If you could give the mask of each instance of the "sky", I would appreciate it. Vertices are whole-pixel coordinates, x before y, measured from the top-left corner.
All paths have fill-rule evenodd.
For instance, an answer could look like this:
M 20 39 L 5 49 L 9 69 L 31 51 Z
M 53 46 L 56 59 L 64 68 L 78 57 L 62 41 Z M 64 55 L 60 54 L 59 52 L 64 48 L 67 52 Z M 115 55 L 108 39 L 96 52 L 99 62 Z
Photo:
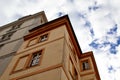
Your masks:
M 49 21 L 50 21 L 65 15 L 68 14 L 73 27 L 75 32 L 81 48 L 83 53 L 84 52 L 93 51 L 98 68 L 101 79 L 102 80 L 120 80 L 120 35 L 120 1 L 118 0 L 48 0 L 50 1 L 46 0 L 0 0 L 0 26 L 1 26 L 14 21 L 20 18 L 21 17 L 31 14 L 33 14 L 41 11 L 45 11 L 45 13 Z

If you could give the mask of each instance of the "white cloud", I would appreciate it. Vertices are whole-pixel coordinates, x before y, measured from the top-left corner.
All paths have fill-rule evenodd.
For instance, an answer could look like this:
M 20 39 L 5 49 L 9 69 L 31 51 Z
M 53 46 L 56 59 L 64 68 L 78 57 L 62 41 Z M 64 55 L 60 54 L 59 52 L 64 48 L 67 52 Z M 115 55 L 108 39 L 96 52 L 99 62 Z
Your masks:
M 111 79 L 110 79 L 108 71 L 108 65 L 109 59 L 106 57 L 108 56 L 107 53 L 109 52 L 105 51 L 102 51 L 100 52 L 96 50 L 96 51 L 93 52 L 97 54 L 93 54 L 95 55 L 96 63 L 97 61 L 97 66 L 99 66 L 98 70 L 99 68 L 99 72 L 101 75 L 101 80 L 113 80 Z
M 106 41 L 110 42 L 111 43 L 115 43 L 116 45 L 117 37 L 120 36 L 120 4 L 119 6 L 120 2 L 119 0 L 74 0 L 70 2 L 67 2 L 70 0 L 50 0 L 52 1 L 44 0 L 1 0 L 0 5 L 0 25 L 2 25 L 15 20 L 21 16 L 23 16 L 31 14 L 45 10 L 48 20 L 52 20 L 60 16 L 56 15 L 58 12 L 62 12 L 65 14 L 69 14 L 70 20 L 71 21 L 78 39 L 81 47 L 84 53 L 85 52 L 91 50 L 93 50 L 98 67 L 101 77 L 101 80 L 112 80 L 115 78 L 116 80 L 120 80 L 120 77 L 118 77 L 120 72 L 120 63 L 117 61 L 120 61 L 120 45 L 116 47 L 117 52 L 118 50 L 117 54 L 111 54 L 109 50 L 111 46 L 109 45 L 101 47 L 97 48 L 99 49 L 94 49 L 94 48 L 89 46 L 89 45 L 93 40 L 98 39 L 98 43 L 102 44 L 103 43 Z M 117 24 L 117 31 L 115 34 L 109 35 L 106 33 L 111 30 L 110 29 L 114 27 L 115 24 Z M 108 68 L 111 64 L 116 71 L 117 72 L 113 72 L 109 73 Z M 89 11 L 89 7 L 95 7 L 93 6 L 97 6 L 99 7 L 98 9 Z M 88 21 L 92 24 L 90 25 L 92 26 L 86 27 L 84 25 L 86 21 Z M 96 36 L 91 35 L 90 30 L 92 28 L 95 35 Z M 109 38 L 107 39 L 106 40 L 106 35 Z
M 94 4 L 94 0 L 75 0 L 75 3 L 74 3 L 77 10 L 81 12 L 82 11 L 88 12 L 87 11 L 89 6 L 93 5 Z
M 92 25 L 93 28 L 95 33 L 95 37 L 99 38 L 100 37 L 104 36 L 106 34 L 106 30 L 107 32 L 112 26 L 113 28 L 114 22 L 108 17 L 105 16 L 109 13 L 107 12 L 102 11 L 104 10 L 100 10 L 96 12 L 92 12 L 89 16 L 89 20 L 91 21 Z

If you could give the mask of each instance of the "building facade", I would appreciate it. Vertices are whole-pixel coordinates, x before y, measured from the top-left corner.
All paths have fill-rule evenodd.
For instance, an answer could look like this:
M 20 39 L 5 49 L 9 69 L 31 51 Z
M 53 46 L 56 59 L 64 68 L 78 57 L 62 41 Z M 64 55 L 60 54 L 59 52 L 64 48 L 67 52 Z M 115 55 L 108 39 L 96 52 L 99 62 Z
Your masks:
M 82 53 L 74 32 L 68 17 L 67 15 L 62 17 L 38 26 L 29 30 L 29 34 L 27 34 L 24 38 L 23 42 L 21 46 L 14 56 L 13 55 L 12 59 L 9 64 L 0 78 L 0 80 L 100 80 L 100 78 L 95 61 L 93 54 L 90 50 L 90 52 Z
M 27 35 L 29 32 L 29 30 L 39 25 L 43 24 L 47 22 L 47 19 L 44 12 L 43 11 L 32 15 L 31 15 L 23 17 L 14 22 L 8 24 L 0 27 L 0 77 L 4 71 L 11 60 L 13 56 L 19 48 L 23 42 L 24 40 L 23 41 L 23 36 Z

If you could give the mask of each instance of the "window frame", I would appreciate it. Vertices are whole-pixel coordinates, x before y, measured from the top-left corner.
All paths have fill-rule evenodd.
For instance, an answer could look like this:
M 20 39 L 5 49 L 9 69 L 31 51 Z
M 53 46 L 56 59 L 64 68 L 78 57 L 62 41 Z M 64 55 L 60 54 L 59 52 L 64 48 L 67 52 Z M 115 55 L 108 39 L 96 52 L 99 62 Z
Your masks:
M 40 65 L 42 61 L 44 50 L 45 49 L 41 49 L 39 50 L 25 55 L 20 56 L 15 63 L 10 74 L 10 75 L 15 73 L 18 72 L 22 71 L 35 67 L 40 66 Z M 41 58 L 40 56 L 39 63 L 37 65 L 31 66 L 30 65 L 31 59 L 33 54 L 37 53 L 37 52 L 41 51 L 42 51 L 41 54 Z M 25 57 L 28 57 L 27 60 L 26 60 L 23 68 L 19 70 L 15 70 L 20 60 L 21 59 Z
M 39 41 L 40 43 L 48 40 L 49 36 L 49 33 L 45 33 L 39 36 Z M 46 34 L 47 36 L 47 38 L 45 40 L 41 41 L 41 37 L 45 36 Z
M 43 54 L 43 49 L 35 52 L 34 52 L 30 55 L 30 59 L 28 65 L 27 66 L 28 68 L 40 65 Z M 40 52 L 40 58 L 38 64 L 31 66 L 32 59 L 33 57 L 37 52 L 39 54 Z
M 15 31 L 20 28 L 23 23 L 20 23 L 16 25 L 11 26 L 13 27 L 11 28 L 6 32 L 11 32 Z
M 41 35 L 40 35 L 28 40 L 27 43 L 27 44 L 25 48 L 35 45 L 38 43 L 41 43 L 47 41 L 49 37 L 49 32 L 45 33 Z M 47 33 L 47 39 L 43 41 L 40 41 L 41 37 L 41 36 L 46 35 Z M 32 40 L 36 39 L 36 43 L 32 45 L 29 45 L 29 44 Z
M 80 62 L 81 67 L 80 65 L 81 69 L 80 67 L 81 71 L 86 71 L 91 70 L 91 66 L 90 61 L 89 59 L 85 59 Z M 87 68 L 85 68 L 87 69 L 83 68 L 83 63 L 85 63 L 86 61 L 89 66 L 88 70 Z
M 10 33 L 3 34 L 1 38 L 0 37 L 0 42 L 8 40 L 10 40 L 11 36 L 15 33 L 13 32 L 8 32 Z

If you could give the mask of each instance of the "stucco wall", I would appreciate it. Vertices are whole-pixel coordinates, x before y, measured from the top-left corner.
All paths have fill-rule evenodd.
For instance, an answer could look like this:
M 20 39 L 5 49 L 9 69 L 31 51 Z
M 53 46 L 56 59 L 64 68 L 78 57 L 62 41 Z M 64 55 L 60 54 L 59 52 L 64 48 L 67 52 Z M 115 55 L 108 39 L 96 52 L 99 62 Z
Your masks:
M 8 80 L 9 74 L 11 74 L 10 77 L 11 79 L 20 76 L 18 75 L 22 75 L 34 72 L 40 70 L 46 69 L 46 68 L 54 66 L 59 65 L 62 63 L 63 47 L 64 40 L 63 36 L 64 38 L 64 27 L 60 27 L 58 28 L 57 28 L 53 30 L 49 31 L 49 36 L 48 40 L 44 42 L 38 43 L 35 45 L 28 47 L 26 47 L 26 44 L 28 44 L 28 41 L 25 41 L 22 46 L 19 50 L 18 52 L 12 60 L 10 64 L 5 72 L 1 78 L 1 80 L 3 79 L 4 80 Z M 24 70 L 13 73 L 11 73 L 14 67 L 15 64 L 16 66 L 16 63 L 20 57 L 33 53 L 37 51 L 42 50 L 43 48 L 43 57 L 42 57 L 40 65 L 34 67 L 28 68 L 27 68 Z M 23 65 L 22 61 L 19 65 Z
M 19 20 L 18 21 L 14 23 L 14 22 L 11 24 L 11 23 L 5 26 L 2 26 L 7 28 L 0 28 L 0 36 L 4 35 L 2 34 L 7 34 L 5 33 L 13 27 L 11 25 L 13 25 L 13 26 L 18 24 L 22 22 L 24 23 L 19 27 L 21 28 L 17 29 L 17 31 L 12 35 L 10 39 L 2 42 L 0 42 L 0 44 L 4 44 L 5 45 L 1 47 L 0 50 L 0 57 L 5 56 L 6 56 L 8 57 L 4 57 L 4 59 L 3 58 L 0 58 L 1 60 L 0 68 L 1 67 L 5 67 L 3 68 L 1 68 L 0 72 L 0 74 L 1 72 L 0 77 L 3 72 L 5 68 L 6 67 L 7 67 L 7 66 L 10 61 L 10 59 L 8 61 L 8 58 L 11 58 L 13 55 L 11 55 L 12 53 L 15 54 L 18 49 L 21 45 L 21 44 L 23 41 L 23 36 L 24 36 L 29 33 L 28 29 L 29 30 L 34 27 L 39 26 L 37 25 L 41 24 L 40 19 L 38 19 L 42 17 L 43 19 L 45 16 L 44 14 L 43 16 L 43 12 L 42 14 L 38 15 L 40 17 L 35 16 L 37 17 L 34 17 L 31 19 L 23 21 Z M 9 56 L 6 55 L 10 55 L 11 56 Z M 35 24 L 32 23 L 37 23 Z M 6 62 L 4 61 L 5 60 L 6 60 Z M 43 21 L 44 23 L 44 20 Z
M 62 80 L 60 79 L 61 69 L 59 68 L 55 69 L 54 69 L 41 73 L 30 76 L 20 79 L 18 80 Z
M 80 65 L 82 68 L 82 61 L 87 60 L 88 60 L 89 66 L 90 68 L 88 70 L 84 70 L 84 72 L 81 67 L 80 69 L 80 73 L 82 80 L 97 80 L 96 71 L 95 70 L 95 66 L 93 64 L 92 58 L 94 57 L 88 56 L 86 57 L 84 57 L 80 59 Z M 88 54 L 90 53 L 86 53 L 82 55 Z M 91 55 L 92 55 L 92 54 L 91 53 Z M 99 80 L 99 79 L 98 78 L 98 80 Z
M 12 56 L 8 56 L 8 57 L 0 59 L 0 74 L 1 76 L 3 72 L 8 66 L 8 65 L 10 62 L 12 58 Z

